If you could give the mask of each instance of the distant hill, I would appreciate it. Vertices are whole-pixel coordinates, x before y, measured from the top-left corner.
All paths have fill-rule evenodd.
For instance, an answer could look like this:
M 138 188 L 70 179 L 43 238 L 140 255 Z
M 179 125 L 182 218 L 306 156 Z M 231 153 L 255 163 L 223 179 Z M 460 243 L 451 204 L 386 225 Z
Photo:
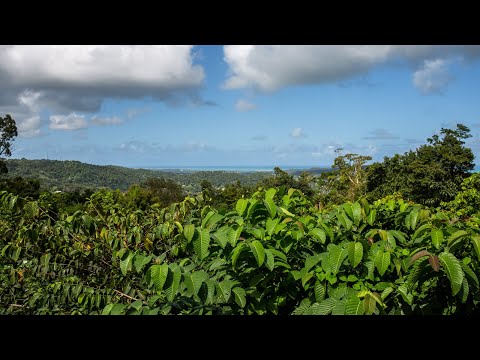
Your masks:
M 268 172 L 238 172 L 216 171 L 196 171 L 184 173 L 180 172 L 129 168 L 125 167 L 108 165 L 96 165 L 74 161 L 10 159 L 5 162 L 9 171 L 7 177 L 14 177 L 19 176 L 27 178 L 34 178 L 40 180 L 42 189 L 55 190 L 69 190 L 89 188 L 96 189 L 103 187 L 125 190 L 134 184 L 139 184 L 152 177 L 162 177 L 173 180 L 184 186 L 187 192 L 195 192 L 200 191 L 200 184 L 202 180 L 207 180 L 217 187 L 236 182 L 238 180 L 244 185 L 251 185 L 272 174 Z

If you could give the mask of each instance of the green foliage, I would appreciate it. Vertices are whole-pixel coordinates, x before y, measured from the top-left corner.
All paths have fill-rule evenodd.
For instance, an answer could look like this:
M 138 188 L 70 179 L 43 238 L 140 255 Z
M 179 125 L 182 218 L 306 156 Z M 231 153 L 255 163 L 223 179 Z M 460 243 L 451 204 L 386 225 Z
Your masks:
M 4 157 L 11 157 L 11 147 L 12 143 L 15 139 L 18 134 L 16 123 L 14 119 L 8 114 L 4 118 L 0 116 L 0 175 L 8 173 L 8 168 L 4 162 Z
M 370 198 L 375 199 L 397 192 L 401 193 L 405 199 L 432 206 L 437 206 L 443 202 L 448 202 L 453 200 L 461 188 L 463 180 L 470 175 L 469 171 L 474 169 L 474 156 L 472 150 L 464 146 L 464 139 L 471 137 L 469 128 L 458 123 L 456 129 L 448 129 L 442 128 L 439 135 L 435 135 L 427 140 L 428 144 L 422 145 L 414 151 L 409 151 L 402 155 L 397 154 L 391 158 L 386 157 L 382 163 L 375 163 L 367 167 L 367 188 Z M 472 194 L 464 194 L 456 201 L 461 202 L 469 198 Z
M 364 199 L 321 210 L 317 209 L 302 192 L 292 188 L 276 187 L 257 191 L 249 197 L 238 199 L 222 212 L 205 202 L 203 194 L 164 206 L 153 204 L 141 209 L 124 206 L 125 196 L 120 192 L 101 190 L 91 195 L 78 211 L 51 215 L 52 199 L 46 195 L 35 201 L 6 192 L 0 192 L 0 280 L 0 314 L 7 314 L 267 314 L 354 315 L 475 313 L 479 311 L 479 259 L 480 230 L 473 225 L 477 218 L 461 221 L 448 212 L 405 201 L 397 196 L 390 196 L 371 203 Z

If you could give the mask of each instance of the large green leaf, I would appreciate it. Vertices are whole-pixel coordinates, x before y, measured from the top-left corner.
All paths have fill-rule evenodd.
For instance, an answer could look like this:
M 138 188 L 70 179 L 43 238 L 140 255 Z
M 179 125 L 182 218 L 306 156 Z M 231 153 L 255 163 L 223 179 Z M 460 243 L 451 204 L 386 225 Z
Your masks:
M 343 212 L 338 212 L 336 216 L 339 221 L 347 231 L 351 229 L 353 224 L 351 220 L 348 217 L 346 213 L 342 211 Z
M 393 199 L 389 199 L 387 203 L 387 206 L 390 211 L 394 211 L 395 204 L 395 200 Z
M 414 240 L 418 237 L 420 236 L 428 230 L 431 229 L 431 224 L 423 224 L 415 231 L 411 239 Z
M 383 276 L 390 264 L 391 258 L 390 252 L 386 252 L 378 251 L 376 255 L 375 256 L 374 263 L 375 261 L 375 266 L 380 275 Z
M 346 304 L 347 300 L 345 299 L 344 299 L 337 301 L 337 302 L 333 308 L 331 314 L 334 315 L 345 315 L 346 309 Z
M 308 234 L 313 236 L 323 244 L 325 244 L 326 240 L 326 236 L 325 231 L 319 228 L 313 228 Z
M 209 279 L 208 278 L 205 282 L 207 289 L 207 295 L 205 301 L 205 305 L 211 305 L 214 303 L 215 287 L 215 283 L 213 280 Z
M 348 256 L 350 263 L 354 268 L 358 266 L 358 265 L 361 261 L 363 257 L 363 245 L 359 242 L 350 242 L 347 247 L 348 251 Z
M 428 264 L 427 258 L 423 258 L 416 261 L 415 260 L 414 266 L 411 268 L 406 281 L 406 285 L 408 285 L 409 289 L 413 289 L 423 271 L 427 268 Z
M 272 235 L 274 231 L 276 226 L 278 225 L 279 221 L 279 219 L 278 218 L 274 219 L 268 218 L 265 225 L 267 233 L 271 236 Z
M 126 307 L 126 305 L 117 303 L 113 305 L 113 306 L 110 310 L 109 314 L 112 315 L 121 315 L 123 311 Z
M 150 267 L 151 277 L 152 281 L 155 286 L 156 290 L 158 291 L 162 290 L 167 278 L 168 273 L 169 269 L 168 264 L 164 263 L 160 265 L 153 265 Z
M 361 206 L 358 202 L 356 202 L 351 205 L 353 216 L 353 220 L 356 225 L 358 225 L 361 219 L 361 210 L 362 210 Z
M 370 294 L 367 294 L 362 301 L 363 305 L 364 314 L 367 315 L 372 315 L 375 311 L 377 303 L 377 302 L 374 297 Z
M 195 231 L 195 225 L 193 224 L 188 224 L 184 226 L 184 228 L 183 233 L 185 237 L 186 238 L 188 243 L 191 242 L 192 239 L 194 235 Z
M 464 277 L 464 273 L 458 260 L 454 255 L 448 252 L 443 252 L 439 255 L 439 259 L 446 273 L 451 285 L 452 291 L 452 295 L 454 296 L 460 291 Z
M 214 240 L 219 244 L 222 249 L 225 248 L 226 244 L 227 244 L 229 239 L 228 236 L 228 232 L 229 228 L 225 228 L 227 229 L 220 229 L 216 231 L 213 235 Z
M 210 234 L 208 229 L 206 229 L 200 228 L 198 231 L 199 235 L 195 240 L 194 238 L 193 244 L 194 250 L 197 255 L 202 260 L 208 256 L 209 254 Z
M 367 217 L 367 221 L 370 226 L 373 226 L 374 221 L 375 223 L 376 215 L 376 209 L 372 209 L 368 215 Z
M 274 218 L 276 214 L 276 206 L 274 202 L 271 198 L 267 197 L 266 199 L 265 197 L 264 203 L 269 213 L 271 218 Z
M 132 263 L 133 257 L 136 255 L 132 252 L 126 252 L 123 256 L 121 261 L 120 262 L 120 268 L 123 275 L 126 276 L 127 272 L 132 270 Z
M 234 294 L 234 298 L 236 303 L 242 308 L 244 308 L 246 304 L 246 293 L 244 289 L 239 287 L 235 287 L 232 291 Z
M 244 199 L 239 199 L 236 204 L 236 211 L 240 217 L 241 216 L 242 216 L 246 209 L 248 205 L 248 201 Z
M 303 299 L 300 304 L 292 313 L 292 315 L 300 315 L 304 314 L 305 311 L 308 310 L 311 305 L 311 301 L 307 298 L 305 299 Z
M 187 288 L 187 289 L 191 295 L 197 295 L 203 282 L 207 280 L 208 276 L 206 272 L 202 270 L 198 271 L 197 271 L 190 274 L 186 274 L 184 275 L 185 281 L 184 281 Z
M 219 297 L 223 303 L 227 303 L 229 301 L 231 294 L 231 290 L 233 285 L 233 281 L 229 280 L 223 280 L 222 282 L 216 283 L 216 287 L 217 291 Z
M 168 301 L 172 302 L 178 291 L 179 285 L 180 285 L 181 277 L 182 276 L 180 268 L 176 268 L 175 270 L 170 272 L 168 275 L 172 277 L 170 286 L 169 287 L 165 289 L 166 296 Z
M 336 246 L 329 250 L 329 260 L 331 267 L 331 271 L 333 275 L 337 274 L 340 268 L 340 267 L 347 256 L 348 254 L 347 249 L 343 248 L 340 246 Z
M 222 219 L 223 219 L 224 216 L 220 214 L 216 213 L 215 213 L 206 221 L 204 225 L 201 225 L 204 227 L 208 229 L 209 229 L 213 228 L 216 223 Z
M 102 312 L 102 315 L 109 315 L 112 309 L 115 305 L 114 303 L 110 303 L 106 305 Z
M 321 256 L 317 254 L 318 255 L 312 255 L 307 257 L 305 261 L 305 267 L 306 271 L 308 271 L 319 262 L 320 262 L 322 258 Z
M 413 296 L 410 292 L 409 294 L 407 287 L 404 285 L 400 285 L 399 287 L 398 285 L 397 291 L 402 297 L 405 302 L 410 305 L 412 305 L 413 301 Z
M 228 242 L 233 246 L 231 247 L 235 247 L 238 240 L 243 230 L 243 226 L 240 226 L 236 229 L 230 228 L 228 231 L 227 235 L 228 237 Z
M 327 315 L 331 313 L 338 300 L 333 298 L 329 298 L 319 303 L 315 303 L 302 314 L 306 315 Z
M 462 286 L 460 291 L 459 293 L 461 300 L 462 303 L 464 303 L 467 301 L 469 293 L 469 287 L 468 282 L 465 277 L 462 282 Z
M 210 206 L 208 206 L 203 209 L 201 214 L 203 217 L 204 212 L 208 211 L 208 213 L 205 215 L 201 223 L 201 228 L 206 227 L 206 223 L 208 222 L 210 218 L 216 214 L 216 212 L 212 210 L 209 211 L 207 210 L 210 209 Z
M 270 250 L 269 249 L 265 249 L 264 252 L 265 252 L 266 260 L 266 266 L 270 271 L 274 271 L 273 270 L 275 266 L 274 256 Z
M 321 225 L 324 229 L 326 233 L 329 237 L 331 242 L 333 242 L 335 240 L 334 237 L 335 236 L 332 229 L 327 225 L 325 223 L 321 223 Z
M 478 288 L 479 286 L 479 280 L 477 276 L 473 270 L 467 265 L 461 261 L 459 262 L 464 272 L 465 276 L 469 278 L 471 282 L 473 282 L 476 287 Z
M 463 230 L 458 230 L 447 238 L 447 245 L 449 246 L 455 241 L 460 238 L 468 235 L 468 232 L 467 232 Z
M 392 234 L 400 243 L 405 244 L 406 242 L 406 241 L 405 237 L 403 233 L 397 230 L 388 230 L 388 233 Z
M 352 297 L 347 300 L 345 307 L 345 314 L 348 315 L 363 315 L 364 313 L 364 308 L 363 301 L 361 300 L 357 297 Z
M 265 193 L 265 198 L 268 198 L 273 199 L 273 198 L 275 195 L 277 191 L 277 189 L 273 188 L 269 188 Z
M 353 216 L 353 212 L 352 207 L 348 204 L 343 204 L 343 208 L 345 212 L 351 220 L 354 220 Z
M 282 207 L 279 207 L 282 212 L 288 216 L 293 217 L 295 217 L 295 215 L 286 209 Z
M 151 261 L 153 257 L 152 255 L 146 256 L 145 256 L 141 254 L 136 254 L 134 260 L 134 266 L 137 273 L 140 273 L 146 264 L 147 265 Z
M 245 243 L 243 242 L 241 243 L 235 247 L 231 254 L 231 256 L 232 266 L 235 267 L 237 262 L 238 258 L 243 250 L 245 250 Z
M 361 198 L 363 199 L 360 199 L 361 204 L 363 209 L 364 209 L 365 214 L 367 217 L 370 212 L 370 206 L 368 202 L 365 198 Z
M 431 236 L 433 246 L 434 245 L 436 249 L 439 249 L 441 245 L 441 244 L 444 240 L 443 232 L 442 229 L 434 229 L 431 232 Z
M 416 227 L 418 219 L 419 211 L 418 209 L 413 209 L 410 213 L 410 224 L 409 224 L 411 229 L 414 230 Z
M 472 243 L 475 251 L 477 255 L 479 262 L 480 260 L 480 236 L 477 235 L 472 237 Z
M 314 287 L 314 291 L 315 297 L 316 302 L 320 302 L 324 300 L 325 296 L 325 287 L 318 279 L 315 283 Z
M 257 264 L 259 267 L 263 264 L 265 256 L 265 251 L 263 246 L 261 242 L 257 240 L 253 240 L 249 245 L 252 252 L 255 257 Z

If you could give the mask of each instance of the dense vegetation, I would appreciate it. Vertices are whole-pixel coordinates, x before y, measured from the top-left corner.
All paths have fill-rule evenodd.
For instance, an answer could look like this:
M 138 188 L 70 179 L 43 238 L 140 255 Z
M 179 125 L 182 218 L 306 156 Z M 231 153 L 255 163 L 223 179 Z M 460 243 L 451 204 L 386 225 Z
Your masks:
M 104 166 L 88 164 L 77 161 L 10 159 L 5 162 L 8 169 L 7 177 L 12 178 L 16 177 L 33 178 L 39 180 L 43 190 L 56 191 L 54 190 L 68 191 L 90 189 L 96 190 L 103 187 L 125 191 L 134 184 L 140 184 L 151 178 L 161 177 L 175 182 L 184 186 L 186 192 L 191 194 L 201 191 L 201 180 L 207 180 L 216 187 L 221 187 L 238 181 L 247 186 L 252 185 L 272 174 L 267 172 L 244 172 L 210 171 L 170 172 L 157 170 L 135 169 L 117 166 Z
M 368 166 L 369 157 L 338 152 L 332 171 L 316 176 L 305 173 L 297 177 L 276 167 L 273 174 L 247 185 L 239 181 L 219 187 L 208 179 L 198 178 L 199 193 L 189 193 L 172 179 L 155 176 L 134 180 L 125 190 L 109 189 L 57 192 L 41 191 L 38 180 L 4 178 L 0 197 L 0 314 L 338 314 L 357 315 L 386 314 L 470 314 L 480 312 L 480 292 L 478 274 L 480 267 L 480 175 L 468 172 L 473 168 L 473 155 L 462 140 L 469 136 L 469 129 L 459 124 L 456 130 L 444 129 L 416 150 Z

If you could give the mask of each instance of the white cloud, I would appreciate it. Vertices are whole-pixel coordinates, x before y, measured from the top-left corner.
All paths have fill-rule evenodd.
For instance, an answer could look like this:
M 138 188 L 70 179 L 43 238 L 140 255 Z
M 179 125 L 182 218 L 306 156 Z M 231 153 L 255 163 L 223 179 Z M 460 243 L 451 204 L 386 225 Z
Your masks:
M 198 93 L 205 77 L 203 66 L 194 64 L 194 47 L 189 45 L 16 45 L 11 46 L 0 46 L 0 111 L 15 114 L 17 123 L 38 115 L 43 109 L 65 116 L 74 112 L 92 114 L 100 110 L 104 99 L 139 99 L 150 98 L 176 105 L 186 102 L 202 103 Z M 54 122 L 52 128 L 63 128 L 63 124 L 58 127 Z M 135 113 L 130 111 L 127 117 L 134 117 Z M 39 133 L 39 128 L 29 133 Z
M 235 109 L 240 112 L 244 112 L 252 110 L 256 108 L 256 105 L 252 103 L 242 99 L 239 99 L 236 103 L 235 105 Z
M 104 118 L 96 116 L 93 116 L 91 119 L 91 123 L 102 126 L 103 125 L 115 125 L 122 124 L 123 122 L 123 120 L 115 116 L 111 117 L 104 117 Z
M 40 127 L 41 125 L 40 116 L 36 115 L 33 116 L 28 118 L 24 118 L 21 122 L 17 122 L 17 127 L 19 134 L 23 137 L 33 137 L 38 136 L 41 134 Z
M 437 93 L 441 92 L 441 90 L 445 88 L 452 79 L 452 77 L 449 73 L 447 67 L 449 62 L 442 59 L 437 59 L 435 60 L 425 60 L 423 67 L 415 72 L 413 76 L 413 81 L 415 86 L 424 94 Z
M 290 134 L 291 137 L 296 138 L 303 138 L 307 136 L 304 133 L 302 128 L 294 128 Z
M 77 87 L 86 86 L 92 88 L 124 87 L 124 91 L 129 92 L 127 87 L 150 87 L 154 90 L 165 89 L 177 89 L 195 87 L 200 85 L 204 77 L 203 67 L 192 64 L 192 46 L 186 45 L 20 45 L 0 48 L 0 69 L 9 76 L 14 84 L 34 88 L 38 86 L 43 87 L 54 85 Z
M 64 130 L 68 131 L 81 129 L 87 127 L 88 125 L 83 115 L 79 115 L 72 113 L 68 115 L 53 115 L 49 117 L 50 123 L 49 128 L 56 130 Z
M 229 66 L 232 74 L 223 85 L 225 89 L 251 88 L 268 92 L 295 85 L 333 83 L 367 73 L 376 66 L 388 63 L 402 62 L 417 66 L 426 60 L 443 58 L 464 57 L 471 59 L 479 58 L 480 52 L 480 46 L 462 46 L 458 45 L 450 46 L 423 45 L 409 46 L 379 45 L 303 45 L 299 46 L 291 45 L 232 45 L 224 47 L 224 59 Z

